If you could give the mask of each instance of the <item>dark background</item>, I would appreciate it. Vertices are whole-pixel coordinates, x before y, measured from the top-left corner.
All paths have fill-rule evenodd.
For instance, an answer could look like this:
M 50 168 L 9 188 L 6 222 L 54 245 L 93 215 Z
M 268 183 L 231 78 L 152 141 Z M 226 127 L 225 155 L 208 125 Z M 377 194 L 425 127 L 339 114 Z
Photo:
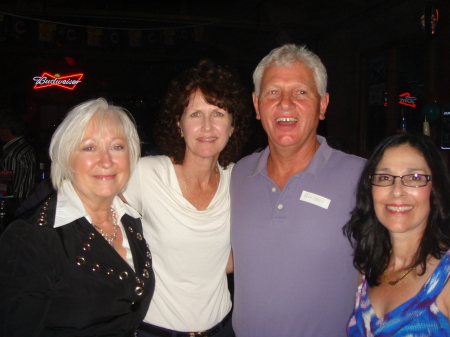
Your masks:
M 319 133 L 328 137 L 332 143 L 350 153 L 366 156 L 377 142 L 387 135 L 397 132 L 402 115 L 407 117 L 409 132 L 421 132 L 423 115 L 433 116 L 433 107 L 439 110 L 436 119 L 431 121 L 432 136 L 438 147 L 441 143 L 441 107 L 450 102 L 450 63 L 450 6 L 448 1 L 400 0 L 244 0 L 214 1 L 164 0 L 160 1 L 24 0 L 0 0 L 0 109 L 8 109 L 21 115 L 29 125 L 28 137 L 40 151 L 40 160 L 44 160 L 49 137 L 69 108 L 86 99 L 101 96 L 127 108 L 135 117 L 145 144 L 144 152 L 151 149 L 151 128 L 167 85 L 172 78 L 204 57 L 232 65 L 238 69 L 251 94 L 252 89 L 251 75 L 259 60 L 272 49 L 285 43 L 305 44 L 320 56 L 328 70 L 330 102 L 325 121 L 319 126 Z M 35 90 L 33 78 L 45 72 L 64 76 L 79 72 L 84 73 L 81 83 L 73 90 L 52 87 Z M 265 145 L 265 136 L 256 120 L 252 141 L 246 149 L 247 153 Z M 433 35 L 421 17 L 430 17 L 430 8 L 440 10 L 437 31 Z M 398 104 L 398 96 L 404 92 L 415 98 L 416 108 Z

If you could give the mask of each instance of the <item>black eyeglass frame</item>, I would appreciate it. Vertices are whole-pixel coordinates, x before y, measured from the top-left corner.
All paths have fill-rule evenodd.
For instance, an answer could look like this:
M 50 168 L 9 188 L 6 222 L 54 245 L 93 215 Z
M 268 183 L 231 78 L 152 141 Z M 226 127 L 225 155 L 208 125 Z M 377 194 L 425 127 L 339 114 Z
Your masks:
M 400 178 L 403 186 L 416 188 L 423 187 L 427 186 L 428 182 L 433 180 L 432 179 L 432 175 L 420 174 L 410 174 L 406 175 L 398 176 L 387 174 L 373 174 L 368 177 L 370 181 L 373 186 L 386 187 L 394 186 L 396 178 Z M 408 177 L 409 176 L 422 176 L 426 177 L 426 180 L 425 185 L 414 186 L 405 184 L 404 179 L 404 177 Z M 381 176 L 379 175 L 392 177 L 392 183 L 389 185 L 383 185 L 375 184 L 372 179 L 375 176 Z

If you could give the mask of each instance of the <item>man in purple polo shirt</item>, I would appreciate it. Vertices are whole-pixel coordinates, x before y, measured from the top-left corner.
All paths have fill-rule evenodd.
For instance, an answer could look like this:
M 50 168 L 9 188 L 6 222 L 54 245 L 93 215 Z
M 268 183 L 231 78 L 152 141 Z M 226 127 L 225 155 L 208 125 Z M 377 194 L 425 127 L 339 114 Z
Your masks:
M 237 337 L 282 337 L 286 336 L 317 337 L 340 337 L 346 335 L 346 323 L 352 311 L 357 283 L 357 273 L 352 265 L 352 250 L 341 229 L 349 218 L 349 214 L 354 204 L 354 192 L 364 159 L 332 149 L 323 137 L 318 136 L 316 132 L 319 121 L 324 119 L 329 97 L 326 91 L 327 79 L 326 69 L 317 55 L 303 47 L 285 45 L 274 50 L 261 61 L 253 75 L 255 90 L 253 100 L 257 116 L 268 136 L 268 147 L 262 152 L 253 154 L 239 161 L 233 169 L 231 187 L 231 235 L 234 258 L 235 288 L 233 324 Z

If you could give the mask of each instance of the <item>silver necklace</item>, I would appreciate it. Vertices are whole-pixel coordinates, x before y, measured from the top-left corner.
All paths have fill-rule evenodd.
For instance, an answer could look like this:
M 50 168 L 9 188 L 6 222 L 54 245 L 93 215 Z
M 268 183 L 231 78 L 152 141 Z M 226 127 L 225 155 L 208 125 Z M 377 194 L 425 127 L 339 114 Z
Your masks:
M 113 248 L 114 246 L 114 242 L 116 238 L 118 230 L 117 220 L 116 219 L 116 215 L 114 210 L 111 206 L 110 210 L 111 208 L 113 223 L 113 234 L 110 236 L 106 235 L 101 228 L 96 225 L 92 223 L 93 226 L 102 236 Z

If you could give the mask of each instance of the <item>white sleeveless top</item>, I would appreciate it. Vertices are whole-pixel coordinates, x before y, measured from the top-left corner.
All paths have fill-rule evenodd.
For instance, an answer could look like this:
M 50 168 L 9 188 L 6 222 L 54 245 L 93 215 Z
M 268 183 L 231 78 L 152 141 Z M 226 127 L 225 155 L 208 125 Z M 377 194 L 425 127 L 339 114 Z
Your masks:
M 227 285 L 226 268 L 231 249 L 230 242 L 230 206 L 229 185 L 233 163 L 225 170 L 219 167 L 221 178 L 217 192 L 206 210 L 199 211 L 183 197 L 171 159 L 165 156 L 151 156 L 140 159 L 130 179 L 124 195 L 127 200 L 143 217 L 144 236 L 150 247 L 153 258 L 153 267 L 156 279 L 155 284 L 155 292 L 144 322 L 169 329 L 180 331 L 201 331 L 211 328 L 222 320 L 231 309 L 231 300 Z

